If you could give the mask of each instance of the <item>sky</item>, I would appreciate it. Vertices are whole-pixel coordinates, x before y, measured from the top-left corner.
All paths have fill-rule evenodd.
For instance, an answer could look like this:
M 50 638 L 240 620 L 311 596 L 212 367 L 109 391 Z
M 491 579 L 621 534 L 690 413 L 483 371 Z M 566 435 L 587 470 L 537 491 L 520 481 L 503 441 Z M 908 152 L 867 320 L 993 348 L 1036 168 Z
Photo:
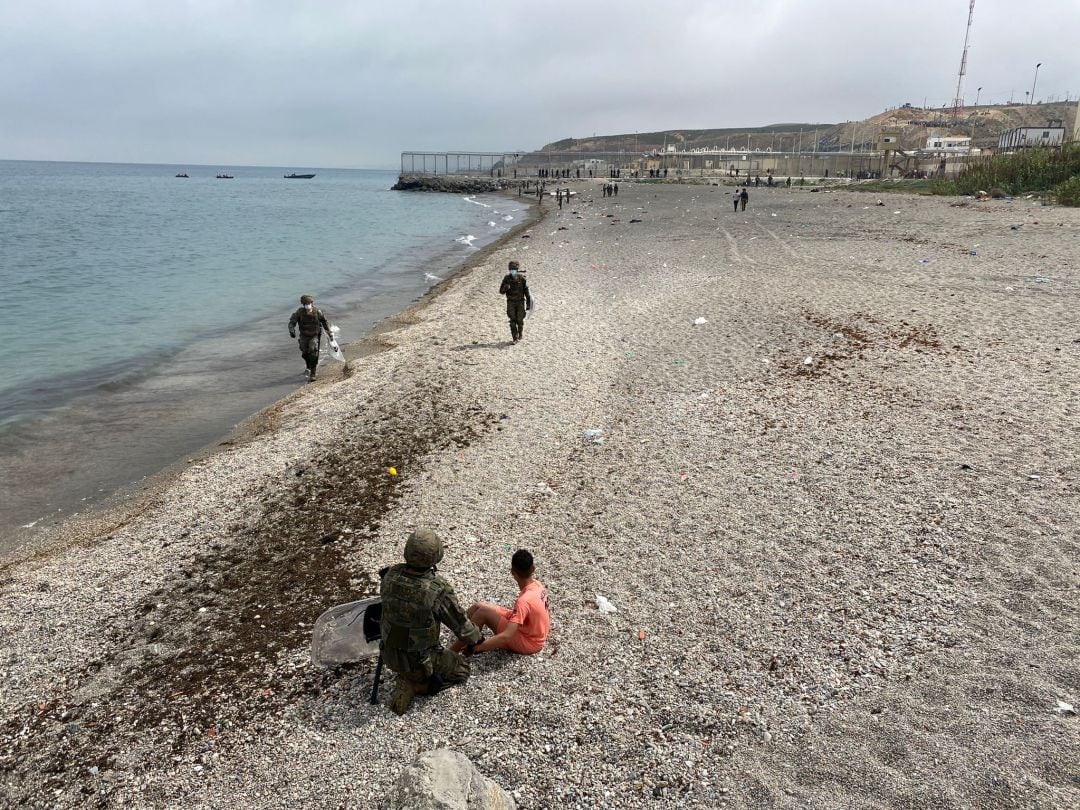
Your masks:
M 498 0 L 0 0 L 0 159 L 306 167 L 397 167 L 401 150 L 514 151 L 532 149 L 562 138 L 662 130 L 754 126 L 785 122 L 830 123 L 864 118 L 905 102 L 935 106 L 952 103 L 968 14 L 968 0 L 902 0 L 892 3 L 840 0 L 666 0 L 603 2 L 587 0 Z M 1035 98 L 1048 100 L 1080 97 L 1080 0 L 977 0 L 963 94 L 971 104 L 980 86 L 980 103 L 1026 100 L 1040 62 Z

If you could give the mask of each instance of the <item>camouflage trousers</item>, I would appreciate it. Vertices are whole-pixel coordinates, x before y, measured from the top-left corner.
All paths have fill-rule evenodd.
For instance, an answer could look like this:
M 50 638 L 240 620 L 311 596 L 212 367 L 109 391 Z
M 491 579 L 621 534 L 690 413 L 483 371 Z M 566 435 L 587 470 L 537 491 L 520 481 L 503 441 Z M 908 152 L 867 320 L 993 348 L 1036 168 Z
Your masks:
M 432 676 L 438 676 L 445 685 L 463 684 L 468 678 L 471 672 L 471 662 L 463 655 L 443 648 L 431 652 L 430 659 L 432 670 Z M 429 677 L 422 671 L 416 672 L 404 672 L 398 673 L 398 677 L 418 685 L 428 685 Z
M 430 677 L 421 671 L 398 673 L 397 681 L 389 706 L 396 714 L 401 715 L 407 711 L 416 695 L 434 695 L 445 686 L 464 683 L 469 676 L 471 669 L 470 661 L 461 654 L 443 649 L 431 652 L 430 660 L 433 672 Z
M 309 370 L 314 370 L 317 366 L 319 362 L 320 350 L 320 337 L 316 335 L 311 337 L 301 335 L 298 341 L 301 354 Z
M 516 300 L 506 299 L 507 314 L 510 325 L 511 334 L 513 339 L 521 339 L 523 332 L 523 327 L 526 314 L 526 304 L 524 300 Z

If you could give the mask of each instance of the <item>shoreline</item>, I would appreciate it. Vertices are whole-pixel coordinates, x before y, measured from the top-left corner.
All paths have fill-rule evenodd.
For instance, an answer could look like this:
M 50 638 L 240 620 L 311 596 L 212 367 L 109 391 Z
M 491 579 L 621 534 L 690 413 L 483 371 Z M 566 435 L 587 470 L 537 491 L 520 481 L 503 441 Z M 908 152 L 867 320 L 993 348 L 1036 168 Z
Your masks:
M 35 531 L 23 527 L 12 534 L 13 545 L 0 552 L 0 572 L 10 565 L 83 542 L 88 538 L 124 524 L 139 514 L 152 503 L 155 495 L 190 464 L 208 457 L 219 450 L 247 441 L 265 430 L 260 423 L 266 415 L 275 411 L 309 386 L 300 386 L 295 390 L 247 415 L 232 428 L 205 444 L 175 457 L 141 479 L 118 487 L 84 510 L 64 517 L 56 524 Z M 378 338 L 406 325 L 411 312 L 422 310 L 456 276 L 467 271 L 501 244 L 538 221 L 536 206 L 526 205 L 526 218 L 497 238 L 458 260 L 443 280 L 435 283 L 403 309 L 380 318 L 363 335 L 343 346 L 350 361 L 339 370 L 339 364 L 327 358 L 319 364 L 325 375 L 317 385 L 348 376 L 347 366 L 389 347 Z M 446 258 L 438 252 L 426 257 L 418 269 L 428 266 L 442 275 L 445 270 L 432 264 Z M 509 193 L 492 192 L 492 196 L 519 200 Z
M 403 767 L 422 749 L 457 749 L 527 807 L 655 807 L 658 800 L 697 810 L 770 806 L 1069 806 L 1080 749 L 1080 726 L 1054 702 L 1075 702 L 1080 455 L 1064 439 L 1075 419 L 1070 386 L 1080 373 L 1075 328 L 1078 211 L 909 198 L 859 208 L 846 196 L 755 192 L 745 213 L 734 213 L 722 191 L 622 185 L 617 200 L 586 192 L 567 209 L 547 208 L 529 240 L 506 241 L 392 331 L 395 350 L 375 353 L 323 396 L 293 396 L 266 417 L 268 430 L 179 471 L 154 506 L 108 538 L 0 571 L 0 796 L 27 803 L 260 808 L 379 806 Z M 443 571 L 463 602 L 513 600 L 507 562 L 515 546 L 531 549 L 552 602 L 552 636 L 541 655 L 477 655 L 469 684 L 417 702 L 403 718 L 368 703 L 373 662 L 326 671 L 309 666 L 310 625 L 324 608 L 372 593 L 377 569 L 400 558 L 403 537 L 416 525 L 434 526 L 447 540 Z M 510 346 L 495 286 L 508 257 L 520 258 L 540 303 L 520 344 Z M 609 616 L 595 608 L 598 594 L 618 608 Z M 1038 228 L 1040 258 L 1030 259 L 1032 229 Z M 1022 238 L 1008 225 L 1027 218 Z

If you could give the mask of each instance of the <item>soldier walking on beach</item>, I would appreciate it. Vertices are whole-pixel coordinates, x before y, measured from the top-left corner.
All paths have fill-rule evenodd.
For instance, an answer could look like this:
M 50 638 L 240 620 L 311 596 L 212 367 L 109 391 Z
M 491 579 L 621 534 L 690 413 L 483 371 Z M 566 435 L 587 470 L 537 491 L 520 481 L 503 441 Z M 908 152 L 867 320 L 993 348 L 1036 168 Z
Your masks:
M 445 625 L 465 646 L 466 654 L 471 654 L 473 646 L 482 641 L 482 633 L 466 616 L 449 582 L 436 571 L 444 553 L 441 537 L 431 529 L 419 528 L 409 536 L 404 549 L 405 562 L 380 570 L 381 584 L 380 650 L 384 665 L 398 674 L 390 706 L 396 714 L 404 714 L 416 695 L 434 695 L 448 685 L 464 683 L 471 673 L 470 661 L 462 654 L 443 648 L 440 642 L 440 625 Z
M 506 296 L 506 307 L 513 343 L 517 344 L 523 335 L 523 327 L 526 311 L 532 309 L 532 301 L 524 274 L 519 272 L 519 262 L 510 260 L 507 274 L 503 279 L 500 286 L 499 293 Z
M 737 186 L 733 198 L 733 212 L 738 212 L 740 200 L 740 191 Z
M 297 328 L 299 328 L 299 348 L 306 365 L 305 375 L 311 382 L 316 379 L 320 354 L 321 334 L 325 330 L 329 339 L 332 335 L 329 324 L 321 311 L 315 307 L 313 296 L 303 294 L 300 298 L 301 306 L 292 315 L 288 325 L 290 337 L 297 338 Z
M 739 196 L 740 211 L 745 211 L 749 196 L 746 188 L 744 187 Z

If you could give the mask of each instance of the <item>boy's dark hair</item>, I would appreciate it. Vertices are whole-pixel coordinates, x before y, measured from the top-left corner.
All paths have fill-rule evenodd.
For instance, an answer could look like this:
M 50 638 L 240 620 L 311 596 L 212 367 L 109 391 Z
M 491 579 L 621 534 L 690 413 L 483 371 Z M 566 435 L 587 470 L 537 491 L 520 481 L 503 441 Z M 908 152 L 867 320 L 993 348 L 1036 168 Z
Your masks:
M 513 571 L 523 576 L 528 576 L 532 574 L 534 569 L 534 560 L 532 554 L 528 551 L 524 549 L 519 549 L 513 554 L 511 564 Z
M 519 263 L 515 260 L 511 260 L 508 264 L 508 268 L 511 269 L 519 269 Z

